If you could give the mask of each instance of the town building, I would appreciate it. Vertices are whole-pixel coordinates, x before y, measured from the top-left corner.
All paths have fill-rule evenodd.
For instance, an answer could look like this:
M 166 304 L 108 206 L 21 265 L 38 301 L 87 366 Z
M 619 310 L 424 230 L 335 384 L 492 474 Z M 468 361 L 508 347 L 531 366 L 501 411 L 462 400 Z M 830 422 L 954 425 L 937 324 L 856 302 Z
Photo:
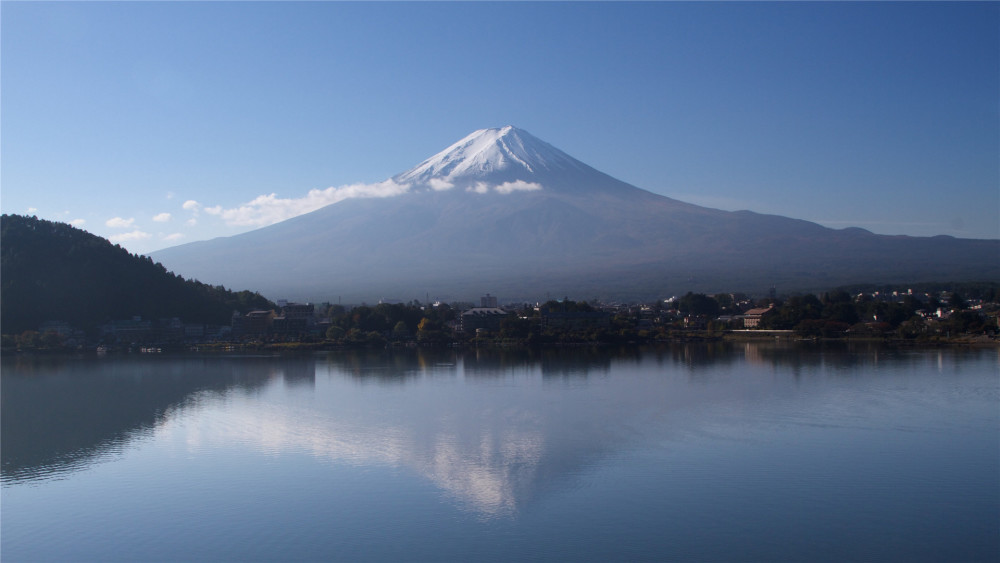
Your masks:
M 276 316 L 272 319 L 270 330 L 272 334 L 289 336 L 290 335 L 302 335 L 307 333 L 315 326 L 314 305 L 288 302 L 283 300 L 278 302 L 280 309 L 280 314 Z
M 232 335 L 235 337 L 252 336 L 261 336 L 266 334 L 269 330 L 274 316 L 274 312 L 269 310 L 250 311 L 245 316 L 235 312 L 232 319 Z
M 479 329 L 495 331 L 500 329 L 501 322 L 508 316 L 508 312 L 495 307 L 478 307 L 467 310 L 461 314 L 461 330 L 464 332 L 474 332 Z
M 773 309 L 773 304 L 771 304 L 766 308 L 756 308 L 746 311 L 743 316 L 743 324 L 744 328 L 756 328 L 759 326 L 762 316 Z

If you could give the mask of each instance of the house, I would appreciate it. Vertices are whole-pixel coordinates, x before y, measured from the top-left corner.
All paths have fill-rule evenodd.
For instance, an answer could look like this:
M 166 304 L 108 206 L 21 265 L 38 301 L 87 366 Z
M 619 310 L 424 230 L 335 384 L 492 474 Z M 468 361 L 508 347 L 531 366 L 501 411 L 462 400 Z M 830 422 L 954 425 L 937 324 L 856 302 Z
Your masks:
M 102 339 L 106 341 L 125 344 L 151 342 L 154 338 L 153 321 L 144 320 L 139 316 L 135 316 L 130 320 L 113 320 L 101 327 L 101 331 Z
M 294 319 L 303 320 L 310 324 L 314 321 L 314 314 L 315 308 L 313 304 L 308 303 L 304 304 L 284 301 L 282 300 L 278 302 L 282 316 L 288 319 Z
M 743 324 L 744 328 L 758 328 L 762 316 L 773 309 L 773 304 L 771 304 L 766 308 L 756 308 L 746 311 L 743 316 Z
M 271 320 L 270 332 L 277 335 L 283 335 L 287 336 L 302 335 L 308 333 L 315 324 L 314 305 L 289 302 L 283 300 L 279 300 L 280 313 Z
M 267 333 L 270 328 L 274 315 L 273 311 L 265 310 L 250 311 L 244 316 L 235 313 L 232 319 L 232 333 L 234 337 L 247 336 L 261 336 Z

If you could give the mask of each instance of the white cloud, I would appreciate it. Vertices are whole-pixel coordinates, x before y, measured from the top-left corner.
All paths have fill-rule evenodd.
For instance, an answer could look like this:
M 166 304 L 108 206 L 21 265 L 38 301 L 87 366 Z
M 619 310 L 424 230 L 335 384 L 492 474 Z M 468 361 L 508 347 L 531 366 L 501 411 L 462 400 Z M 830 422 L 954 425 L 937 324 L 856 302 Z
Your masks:
M 172 215 L 167 212 L 163 212 L 165 213 L 160 213 L 156 215 L 152 218 L 154 222 L 167 222 L 171 219 Z
M 512 182 L 505 182 L 502 184 L 492 186 L 483 182 L 479 182 L 473 186 L 466 188 L 466 191 L 481 194 L 486 194 L 491 190 L 501 194 L 509 194 L 516 191 L 536 191 L 544 189 L 539 183 L 526 182 L 522 180 L 517 180 Z
M 265 226 L 318 209 L 327 205 L 351 198 L 382 198 L 400 195 L 407 192 L 410 188 L 410 184 L 398 184 L 390 180 L 375 184 L 359 184 L 310 190 L 306 196 L 299 198 L 278 198 L 276 194 L 262 195 L 236 208 L 227 209 L 217 206 L 203 208 L 206 213 L 221 217 L 229 226 Z
M 109 241 L 116 243 L 148 239 L 153 235 L 139 230 L 133 230 L 133 231 L 109 237 Z
M 512 182 L 506 182 L 493 188 L 499 193 L 508 194 L 517 191 L 537 191 L 542 189 L 541 185 L 537 183 L 527 182 L 520 180 Z
M 168 200 L 172 200 L 175 196 L 176 194 L 172 191 L 168 191 L 166 195 L 166 199 Z
M 196 211 L 200 208 L 200 204 L 194 200 L 187 200 L 182 204 L 182 208 L 186 210 Z
M 86 222 L 84 219 L 80 218 L 81 219 L 76 219 L 69 221 L 69 224 L 76 227 L 79 227 L 85 224 Z
M 107 227 L 116 228 L 131 228 L 134 224 L 134 218 L 125 219 L 120 217 L 115 217 L 108 220 L 105 223 Z
M 168 241 L 175 241 L 184 238 L 185 235 L 182 233 L 171 233 L 173 234 L 166 235 L 162 237 L 163 240 Z
M 435 191 L 444 191 L 452 189 L 454 186 L 454 184 L 445 180 L 438 178 L 431 178 L 429 181 L 429 186 Z
M 186 225 L 191 226 L 196 226 L 197 224 L 197 219 L 193 218 L 190 219 L 186 221 Z
M 33 207 L 28 207 L 27 209 L 27 213 L 33 213 L 37 212 L 37 208 Z

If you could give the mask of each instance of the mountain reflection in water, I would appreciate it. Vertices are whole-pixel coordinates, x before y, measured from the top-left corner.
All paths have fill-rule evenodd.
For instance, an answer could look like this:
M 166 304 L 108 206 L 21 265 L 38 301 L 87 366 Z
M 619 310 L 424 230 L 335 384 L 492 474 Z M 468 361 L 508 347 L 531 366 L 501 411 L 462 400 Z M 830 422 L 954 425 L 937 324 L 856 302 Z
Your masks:
M 115 457 L 132 442 L 150 438 L 179 442 L 195 454 L 238 445 L 275 455 L 306 454 L 335 464 L 400 466 L 423 476 L 443 492 L 484 517 L 514 514 L 544 491 L 565 486 L 568 477 L 585 471 L 599 460 L 625 452 L 655 427 L 657 439 L 732 432 L 720 423 L 744 402 L 788 393 L 787 384 L 773 385 L 756 373 L 791 373 L 795 379 L 812 375 L 861 377 L 869 366 L 887 362 L 897 371 L 928 362 L 926 354 L 888 353 L 874 345 L 822 349 L 805 346 L 712 343 L 645 349 L 578 348 L 457 351 L 447 350 L 356 351 L 310 355 L 108 357 L 104 358 L 4 358 L 2 405 L 2 469 L 5 482 L 55 478 Z M 605 381 L 612 370 L 625 366 L 635 371 L 633 378 L 677 378 L 677 384 L 638 385 Z M 950 351 L 936 359 L 942 370 L 944 359 L 960 370 L 962 352 Z M 745 380 L 717 368 L 738 363 L 749 373 Z M 704 385 L 719 376 L 727 379 L 723 387 Z M 796 423 L 795 415 L 778 422 Z M 211 416 L 223 408 L 225 416 Z

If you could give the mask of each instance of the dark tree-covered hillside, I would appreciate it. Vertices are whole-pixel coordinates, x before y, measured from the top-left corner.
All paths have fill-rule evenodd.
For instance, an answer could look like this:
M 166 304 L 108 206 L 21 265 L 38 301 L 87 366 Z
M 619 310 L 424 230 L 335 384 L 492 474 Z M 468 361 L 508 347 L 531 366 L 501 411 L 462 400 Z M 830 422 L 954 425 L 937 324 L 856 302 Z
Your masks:
M 274 304 L 257 293 L 246 291 L 235 292 L 185 279 L 170 272 L 147 257 L 132 254 L 102 238 L 65 224 L 29 217 L 4 214 L 0 220 L 0 328 L 5 335 L 36 329 L 45 320 L 62 320 L 80 328 L 89 329 L 110 320 L 125 319 L 138 315 L 148 319 L 177 317 L 188 323 L 227 324 L 234 310 L 244 312 L 251 309 L 273 308 Z

